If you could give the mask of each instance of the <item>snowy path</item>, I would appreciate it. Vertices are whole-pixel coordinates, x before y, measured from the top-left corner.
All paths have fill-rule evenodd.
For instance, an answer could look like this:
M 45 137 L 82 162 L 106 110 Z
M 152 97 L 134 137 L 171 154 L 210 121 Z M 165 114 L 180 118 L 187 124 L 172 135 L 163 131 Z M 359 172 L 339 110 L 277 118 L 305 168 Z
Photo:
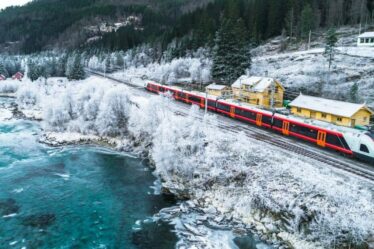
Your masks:
M 238 133 L 242 132 L 251 140 L 263 146 L 267 146 L 275 151 L 279 153 L 286 153 L 291 157 L 295 157 L 304 161 L 311 162 L 316 166 L 327 166 L 339 173 L 345 173 L 369 181 L 374 181 L 374 168 L 367 164 L 362 163 L 352 159 L 346 158 L 334 152 L 327 151 L 302 141 L 280 135 L 255 126 L 251 126 L 242 122 L 221 115 L 217 115 L 217 119 L 219 124 L 219 128 L 234 135 L 238 135 Z M 140 79 L 132 79 L 130 83 L 110 76 L 106 76 L 107 79 L 123 84 L 130 85 L 133 89 L 135 95 L 147 98 L 151 94 L 144 89 L 144 81 Z M 173 111 L 178 114 L 183 115 L 188 115 L 190 108 L 190 106 L 180 102 L 175 102 Z M 201 110 L 196 118 L 202 119 L 205 111 Z M 90 73 L 100 77 L 104 77 L 101 73 L 91 72 Z

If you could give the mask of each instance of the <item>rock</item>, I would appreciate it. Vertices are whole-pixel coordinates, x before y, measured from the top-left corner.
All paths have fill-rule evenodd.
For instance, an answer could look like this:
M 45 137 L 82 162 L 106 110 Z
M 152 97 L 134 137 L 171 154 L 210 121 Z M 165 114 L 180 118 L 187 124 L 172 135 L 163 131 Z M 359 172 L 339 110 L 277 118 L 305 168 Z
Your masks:
M 51 225 L 55 222 L 56 218 L 55 214 L 42 214 L 40 215 L 31 215 L 24 218 L 21 225 L 28 226 L 39 228 L 45 228 Z
M 15 200 L 11 198 L 3 200 L 0 201 L 0 215 L 3 216 L 7 216 L 11 214 L 14 214 L 18 212 L 20 208 L 17 204 Z

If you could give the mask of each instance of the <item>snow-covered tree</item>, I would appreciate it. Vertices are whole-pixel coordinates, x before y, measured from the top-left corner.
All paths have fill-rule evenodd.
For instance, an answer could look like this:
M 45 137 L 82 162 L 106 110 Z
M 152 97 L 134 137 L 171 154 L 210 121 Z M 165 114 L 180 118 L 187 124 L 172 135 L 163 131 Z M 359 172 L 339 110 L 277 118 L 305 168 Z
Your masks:
M 338 41 L 336 31 L 334 28 L 332 28 L 327 31 L 325 45 L 325 54 L 327 58 L 329 67 L 329 71 L 330 70 L 333 62 L 335 53 L 336 53 L 336 49 L 335 49 L 337 41 Z
M 229 85 L 246 72 L 249 68 L 251 64 L 251 58 L 250 56 L 247 35 L 242 19 L 237 19 L 237 20 L 222 18 L 220 29 L 217 31 L 215 41 L 215 46 L 213 50 L 213 62 L 212 75 L 214 80 L 221 83 Z

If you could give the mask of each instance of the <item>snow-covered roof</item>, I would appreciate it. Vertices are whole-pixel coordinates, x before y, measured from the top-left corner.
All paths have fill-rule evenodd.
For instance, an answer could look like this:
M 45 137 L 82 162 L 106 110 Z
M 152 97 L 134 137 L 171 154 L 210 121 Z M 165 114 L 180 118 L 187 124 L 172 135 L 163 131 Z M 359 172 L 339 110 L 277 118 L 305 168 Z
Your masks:
M 359 38 L 374 38 L 374 32 L 366 32 L 360 35 L 359 34 Z
M 369 111 L 373 114 L 374 112 L 367 107 L 366 104 L 358 104 L 340 101 L 322 98 L 310 96 L 303 95 L 301 94 L 293 101 L 288 105 L 295 107 L 307 109 L 343 117 L 352 117 L 356 113 L 363 108 L 367 109 Z
M 266 77 L 248 76 L 244 75 L 240 77 L 232 85 L 233 88 L 241 88 L 242 85 L 246 85 L 251 86 L 253 91 L 258 92 L 262 92 L 268 88 L 273 82 L 277 82 L 276 80 L 272 78 Z
M 228 86 L 224 85 L 211 84 L 209 85 L 205 88 L 212 90 L 223 90 Z

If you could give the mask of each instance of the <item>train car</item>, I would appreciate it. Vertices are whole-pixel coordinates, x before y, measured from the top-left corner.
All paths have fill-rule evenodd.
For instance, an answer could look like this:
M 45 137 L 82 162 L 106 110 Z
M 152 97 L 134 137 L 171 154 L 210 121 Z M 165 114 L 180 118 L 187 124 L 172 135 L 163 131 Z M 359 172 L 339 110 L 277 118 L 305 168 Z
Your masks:
M 146 90 L 156 93 L 161 93 L 170 92 L 175 100 L 190 104 L 194 104 L 204 108 L 207 101 L 208 106 L 207 109 L 213 112 L 219 113 L 241 121 L 261 127 L 266 128 L 286 136 L 294 137 L 317 145 L 317 146 L 340 152 L 340 153 L 366 161 L 374 164 L 374 133 L 367 131 L 360 131 L 350 128 L 336 127 L 332 129 L 326 126 L 306 123 L 299 119 L 274 113 L 254 107 L 239 105 L 233 102 L 219 99 L 212 96 L 207 98 L 202 94 L 182 90 L 174 87 L 166 86 L 151 82 L 146 85 Z

